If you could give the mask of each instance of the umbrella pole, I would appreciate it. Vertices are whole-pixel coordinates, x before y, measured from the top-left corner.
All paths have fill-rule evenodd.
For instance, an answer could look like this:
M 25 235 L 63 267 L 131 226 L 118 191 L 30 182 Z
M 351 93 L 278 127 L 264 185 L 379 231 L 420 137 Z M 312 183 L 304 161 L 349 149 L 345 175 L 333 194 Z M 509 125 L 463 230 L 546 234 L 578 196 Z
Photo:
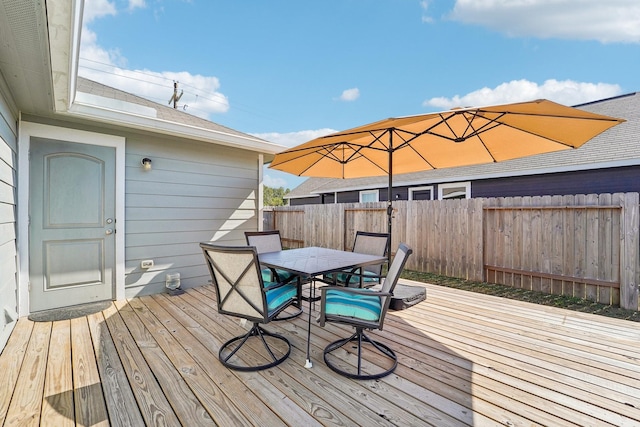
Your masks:
M 388 230 L 389 238 L 387 244 L 387 254 L 388 264 L 387 268 L 390 268 L 391 264 L 392 233 L 392 214 L 393 216 L 392 197 L 393 172 L 392 168 L 393 158 L 393 144 L 392 137 L 394 132 L 390 131 L 389 136 L 388 161 L 389 161 L 388 170 L 388 193 L 387 197 L 388 201 L 387 211 L 388 221 Z

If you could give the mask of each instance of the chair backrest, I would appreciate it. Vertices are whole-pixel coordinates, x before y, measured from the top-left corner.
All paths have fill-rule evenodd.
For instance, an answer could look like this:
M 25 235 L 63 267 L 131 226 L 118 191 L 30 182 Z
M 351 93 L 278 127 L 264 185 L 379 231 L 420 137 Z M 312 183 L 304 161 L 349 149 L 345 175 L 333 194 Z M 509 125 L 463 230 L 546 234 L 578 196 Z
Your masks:
M 280 251 L 282 250 L 281 238 L 279 230 L 272 230 L 274 231 L 251 232 L 245 232 L 246 241 L 249 246 L 254 246 L 257 250 L 257 254 Z
M 357 231 L 356 234 L 353 248 L 353 252 L 379 256 L 386 256 L 388 247 L 389 237 L 389 233 L 374 233 L 361 231 Z M 368 266 L 364 268 L 366 271 L 370 271 L 377 275 L 380 275 L 382 266 L 381 264 L 378 265 Z
M 252 247 L 238 247 L 214 245 L 209 243 L 200 243 L 207 264 L 216 290 L 218 309 L 220 313 L 238 316 L 257 322 L 268 322 L 268 314 L 266 297 L 258 260 L 257 251 Z
M 381 288 L 381 292 L 385 292 L 393 293 L 393 292 L 403 270 L 408 258 L 413 252 L 411 248 L 404 243 L 400 243 L 399 247 L 390 266 L 387 274 L 383 281 Z M 387 310 L 391 301 L 391 297 L 383 297 L 381 316 L 379 322 L 382 325 Z

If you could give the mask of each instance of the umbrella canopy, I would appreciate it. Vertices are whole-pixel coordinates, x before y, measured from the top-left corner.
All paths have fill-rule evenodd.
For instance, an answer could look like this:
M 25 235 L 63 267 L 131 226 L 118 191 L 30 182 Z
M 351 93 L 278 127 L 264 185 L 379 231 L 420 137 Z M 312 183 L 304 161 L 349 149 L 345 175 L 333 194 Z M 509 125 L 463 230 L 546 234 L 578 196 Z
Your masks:
M 389 233 L 391 233 L 391 196 L 393 175 L 435 169 L 498 162 L 538 154 L 579 147 L 595 136 L 625 120 L 596 114 L 544 100 L 537 100 L 528 102 L 473 108 L 462 108 L 442 112 L 387 119 L 318 138 L 276 154 L 269 167 L 301 176 L 336 178 L 353 178 L 389 175 L 388 197 Z

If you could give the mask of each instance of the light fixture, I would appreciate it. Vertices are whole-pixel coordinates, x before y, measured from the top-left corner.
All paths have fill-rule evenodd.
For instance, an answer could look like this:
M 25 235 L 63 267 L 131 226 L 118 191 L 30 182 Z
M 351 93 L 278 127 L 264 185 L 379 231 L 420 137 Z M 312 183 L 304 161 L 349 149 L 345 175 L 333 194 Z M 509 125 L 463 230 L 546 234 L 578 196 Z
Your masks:
M 141 165 L 142 165 L 144 170 L 147 171 L 151 170 L 152 166 L 152 160 L 149 158 L 146 157 L 141 160 Z

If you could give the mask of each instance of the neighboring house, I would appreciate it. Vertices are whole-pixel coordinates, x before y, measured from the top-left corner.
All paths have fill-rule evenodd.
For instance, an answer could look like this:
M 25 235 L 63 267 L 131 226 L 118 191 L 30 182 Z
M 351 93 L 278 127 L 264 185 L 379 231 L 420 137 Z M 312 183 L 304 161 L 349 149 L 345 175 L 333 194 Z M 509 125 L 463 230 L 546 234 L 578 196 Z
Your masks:
M 244 230 L 256 230 L 262 222 L 262 165 L 283 147 L 76 76 L 80 30 L 81 1 L 69 0 L 24 1 L 20 2 L 0 0 L 0 220 L 0 351 L 4 346 L 17 318 L 31 312 L 102 300 L 111 300 L 163 291 L 167 274 L 180 273 L 183 287 L 206 284 L 209 277 L 198 242 L 207 240 L 228 244 L 244 244 Z M 143 166 L 143 158 L 151 160 L 150 169 Z
M 640 192 L 640 92 L 576 106 L 581 109 L 628 120 L 597 136 L 578 149 L 538 155 L 497 163 L 427 171 L 394 176 L 394 186 L 392 197 L 399 200 L 433 200 L 453 198 L 528 196 L 628 192 Z M 373 178 L 335 179 L 309 178 L 285 197 L 291 205 L 380 201 L 387 201 L 387 176 Z

